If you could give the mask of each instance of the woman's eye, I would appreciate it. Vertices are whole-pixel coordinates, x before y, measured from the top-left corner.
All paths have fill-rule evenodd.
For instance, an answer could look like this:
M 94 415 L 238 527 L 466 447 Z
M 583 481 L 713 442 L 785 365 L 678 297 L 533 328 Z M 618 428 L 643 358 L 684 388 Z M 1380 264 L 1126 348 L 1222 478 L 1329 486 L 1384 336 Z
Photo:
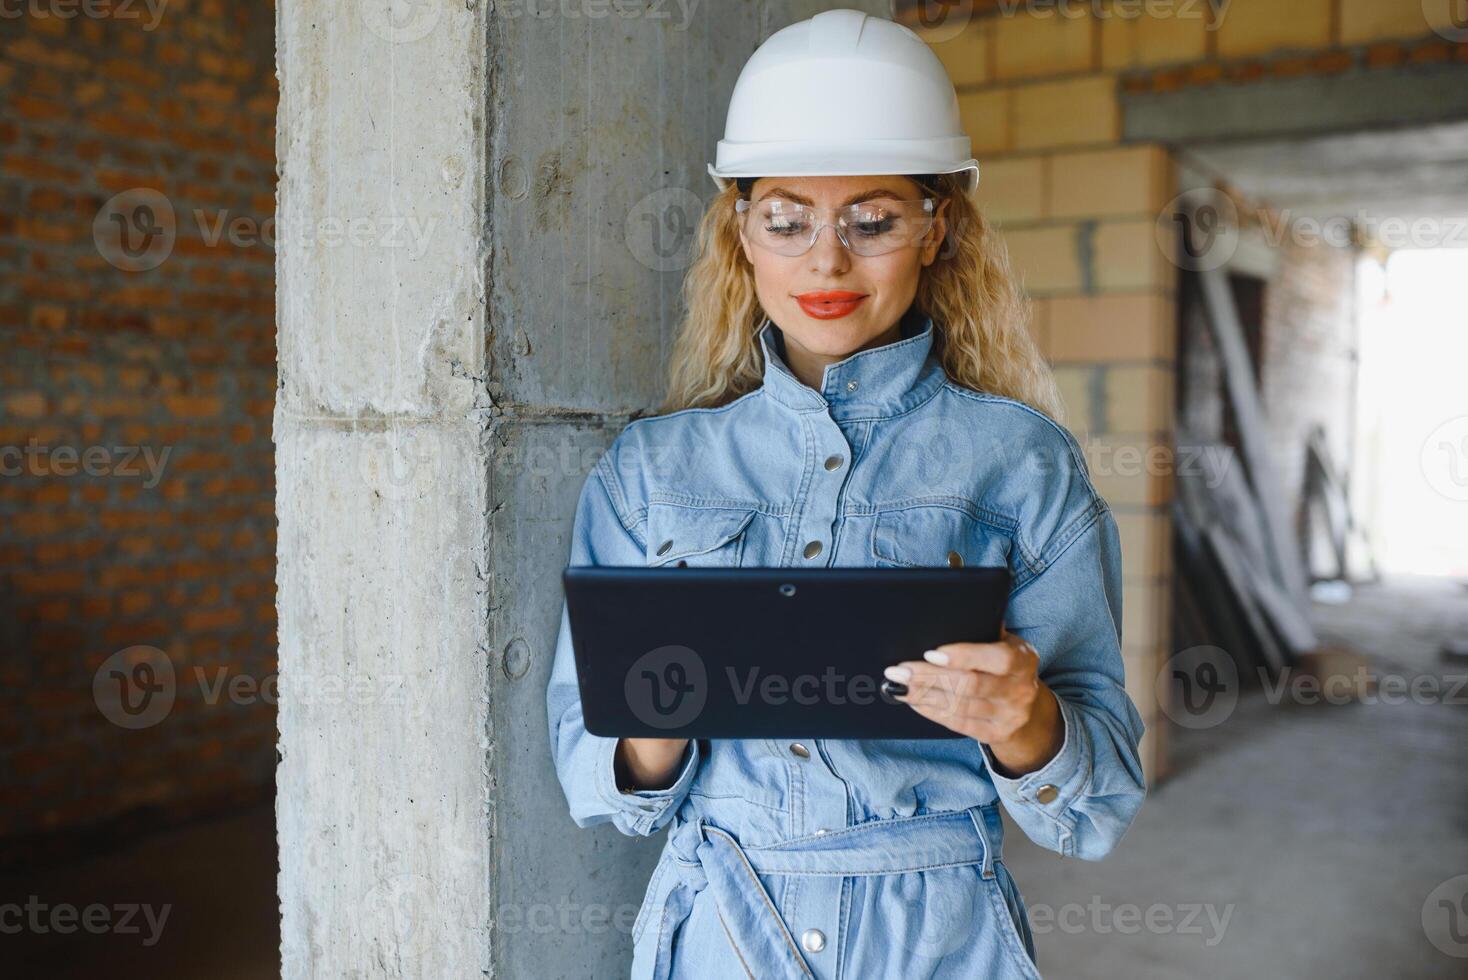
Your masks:
M 765 231 L 775 236 L 788 237 L 802 233 L 809 227 L 801 222 L 777 219 L 765 224 Z
M 888 233 L 896 226 L 897 218 L 890 216 L 873 218 L 859 219 L 853 223 L 853 227 L 863 236 L 876 236 Z

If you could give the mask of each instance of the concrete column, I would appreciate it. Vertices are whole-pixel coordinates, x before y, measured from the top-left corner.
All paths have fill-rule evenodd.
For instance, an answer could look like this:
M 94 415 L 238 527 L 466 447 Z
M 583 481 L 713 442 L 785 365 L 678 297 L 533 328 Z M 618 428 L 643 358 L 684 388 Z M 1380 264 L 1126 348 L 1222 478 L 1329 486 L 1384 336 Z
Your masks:
M 722 130 L 729 91 L 745 59 L 772 30 L 835 4 L 791 1 L 644 4 L 562 0 L 488 5 L 484 0 L 278 0 L 280 239 L 277 257 L 280 385 L 276 413 L 281 698 L 278 800 L 284 977 L 606 977 L 626 974 L 630 925 L 661 842 L 574 827 L 550 764 L 544 708 L 573 505 L 586 472 L 629 417 L 660 400 L 664 358 L 680 315 L 678 292 L 694 227 L 715 187 L 703 169 Z M 850 3 L 881 14 L 883 1 Z
M 484 321 L 485 15 L 461 2 L 409 7 L 397 17 L 382 0 L 283 0 L 278 4 L 278 385 L 276 412 L 280 684 L 277 792 L 283 975 L 286 979 L 326 977 L 478 977 L 490 975 L 491 678 L 486 644 L 490 591 Z

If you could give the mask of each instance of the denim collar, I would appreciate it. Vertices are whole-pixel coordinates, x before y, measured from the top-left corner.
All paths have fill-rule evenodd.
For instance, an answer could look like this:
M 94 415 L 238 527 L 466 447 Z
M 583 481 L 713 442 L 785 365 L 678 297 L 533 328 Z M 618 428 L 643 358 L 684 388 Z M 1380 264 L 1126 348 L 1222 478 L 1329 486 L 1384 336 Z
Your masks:
M 914 303 L 901 320 L 903 338 L 881 346 L 857 352 L 824 368 L 819 392 L 796 378 L 782 357 L 776 335 L 779 328 L 767 317 L 757 334 L 764 356 L 763 389 L 775 402 L 795 412 L 827 411 L 835 421 L 894 416 L 907 411 L 930 398 L 947 377 L 933 351 L 934 324 Z

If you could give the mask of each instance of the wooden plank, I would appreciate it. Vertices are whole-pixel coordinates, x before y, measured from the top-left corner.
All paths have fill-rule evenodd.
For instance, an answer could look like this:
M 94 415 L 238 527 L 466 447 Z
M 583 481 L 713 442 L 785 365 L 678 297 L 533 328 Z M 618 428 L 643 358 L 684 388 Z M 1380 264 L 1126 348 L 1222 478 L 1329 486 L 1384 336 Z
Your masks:
M 1259 593 L 1254 587 L 1254 579 L 1239 551 L 1222 527 L 1216 525 L 1204 530 L 1204 538 L 1221 568 L 1224 577 L 1235 596 L 1246 623 L 1256 642 L 1258 655 L 1268 667 L 1278 673 L 1294 659 L 1284 651 L 1276 640 L 1259 601 Z
M 1222 509 L 1209 488 L 1206 476 L 1178 475 L 1175 520 L 1188 574 L 1194 579 L 1211 622 L 1210 629 L 1221 638 L 1218 644 L 1229 650 L 1242 671 L 1255 665 L 1275 670 L 1292 659 L 1293 651 L 1286 648 L 1272 625 L 1274 617 L 1266 615 L 1255 589 L 1255 581 L 1267 577 L 1253 570 L 1219 518 Z
M 1195 638 L 1178 646 L 1181 650 L 1193 645 L 1212 645 L 1221 647 L 1232 655 L 1241 673 L 1265 662 L 1256 652 L 1270 639 L 1253 636 L 1240 611 L 1241 602 L 1232 592 L 1217 563 L 1209 553 L 1200 531 L 1193 525 L 1180 500 L 1175 500 L 1173 510 L 1177 549 L 1175 565 L 1180 583 L 1180 604 L 1188 605 L 1187 615 L 1191 618 L 1184 626 Z
M 1309 518 L 1317 513 L 1323 518 L 1335 567 L 1332 574 L 1320 575 L 1322 579 L 1348 580 L 1346 548 L 1350 520 L 1344 491 L 1335 480 L 1328 463 L 1323 428 L 1315 426 L 1308 437 L 1304 492 L 1308 531 L 1313 542 L 1315 523 Z M 1312 579 L 1316 577 L 1312 567 L 1310 571 Z
M 1197 274 L 1202 290 L 1207 322 L 1222 361 L 1226 393 L 1235 418 L 1248 476 L 1264 522 L 1265 542 L 1270 560 L 1270 569 L 1293 603 L 1301 610 L 1308 608 L 1307 586 L 1302 557 L 1298 554 L 1291 525 L 1282 507 L 1284 492 L 1267 452 L 1267 434 L 1262 406 L 1254 380 L 1245 339 L 1223 268 L 1201 270 Z

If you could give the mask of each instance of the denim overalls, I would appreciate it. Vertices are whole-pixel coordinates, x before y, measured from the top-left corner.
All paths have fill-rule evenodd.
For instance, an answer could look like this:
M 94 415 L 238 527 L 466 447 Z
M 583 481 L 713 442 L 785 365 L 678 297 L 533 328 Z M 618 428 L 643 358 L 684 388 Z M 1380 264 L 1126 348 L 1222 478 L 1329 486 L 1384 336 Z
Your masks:
M 825 367 L 819 392 L 788 371 L 776 325 L 762 325 L 763 386 L 718 409 L 691 409 L 630 423 L 586 477 L 575 513 L 570 565 L 879 566 L 1008 565 L 1013 578 L 1005 626 L 1039 651 L 1042 677 L 1058 696 L 1066 735 L 1058 755 L 1040 770 L 1012 780 L 992 771 L 984 747 L 969 737 L 946 740 L 713 739 L 691 741 L 685 763 L 668 789 L 622 793 L 614 780 L 612 739 L 584 731 L 565 606 L 547 696 L 550 743 L 571 816 L 581 828 L 609 821 L 628 836 L 671 828 L 633 929 L 635 978 L 1037 978 L 1024 904 L 1001 859 L 1000 805 L 1034 842 L 1061 854 L 1099 860 L 1117 844 L 1143 800 L 1145 785 L 1137 750 L 1144 724 L 1123 686 L 1120 542 L 1112 512 L 1094 488 L 1076 442 L 1064 428 L 1018 401 L 965 389 L 949 381 L 932 350 L 933 324 L 914 305 L 902 319 L 903 338 Z

